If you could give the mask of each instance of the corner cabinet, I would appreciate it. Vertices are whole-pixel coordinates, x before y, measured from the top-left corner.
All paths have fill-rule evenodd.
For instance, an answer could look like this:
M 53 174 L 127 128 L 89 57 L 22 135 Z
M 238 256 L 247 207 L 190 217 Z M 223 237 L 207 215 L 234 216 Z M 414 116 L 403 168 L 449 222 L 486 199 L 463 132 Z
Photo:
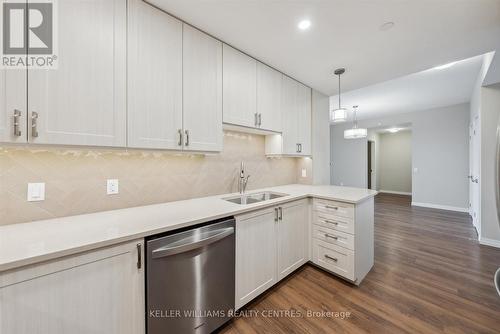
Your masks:
M 58 2 L 58 68 L 50 70 L 32 69 L 27 70 L 28 100 L 27 114 L 23 113 L 28 123 L 28 142 L 43 144 L 84 145 L 125 147 L 126 143 L 126 30 L 127 17 L 125 0 L 90 0 L 84 1 L 66 0 Z
M 6 272 L 0 274 L 0 304 L 7 306 L 0 308 L 0 333 L 33 334 L 71 334 L 145 334 L 144 265 L 143 239 L 119 245 L 71 256 Z
M 308 249 L 309 207 L 308 200 L 302 200 L 241 215 L 236 217 L 236 281 L 235 306 L 237 310 L 308 261 Z

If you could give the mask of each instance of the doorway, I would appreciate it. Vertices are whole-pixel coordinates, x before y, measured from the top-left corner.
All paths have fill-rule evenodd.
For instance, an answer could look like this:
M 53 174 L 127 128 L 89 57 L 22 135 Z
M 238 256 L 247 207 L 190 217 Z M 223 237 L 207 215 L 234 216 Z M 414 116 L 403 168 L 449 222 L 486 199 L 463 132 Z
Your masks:
M 373 179 L 375 174 L 374 175 L 375 161 L 375 142 L 371 140 L 368 140 L 367 145 L 368 143 L 367 152 L 368 156 L 367 157 L 368 166 L 367 167 L 367 173 L 368 189 L 374 189 L 375 180 Z

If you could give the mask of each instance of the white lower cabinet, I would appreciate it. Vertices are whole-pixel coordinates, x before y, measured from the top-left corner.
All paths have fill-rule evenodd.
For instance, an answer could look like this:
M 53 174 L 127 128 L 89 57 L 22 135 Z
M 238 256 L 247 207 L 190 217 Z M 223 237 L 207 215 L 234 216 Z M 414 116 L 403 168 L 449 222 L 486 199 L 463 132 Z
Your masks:
M 144 268 L 143 253 L 143 240 L 136 241 L 59 259 L 10 271 L 0 274 L 0 305 L 6 305 L 0 308 L 0 333 L 31 334 L 89 334 L 145 334 Z
M 236 217 L 236 279 L 235 308 L 238 309 L 259 295 L 277 282 L 276 263 L 276 229 L 275 212 L 273 208 L 269 208 Z
M 278 207 L 273 207 L 241 215 L 236 217 L 236 293 L 235 308 L 238 309 L 265 291 L 283 278 L 308 261 L 308 244 L 309 210 L 308 199 L 288 203 Z
M 277 224 L 278 256 L 278 279 L 280 280 L 298 268 L 307 261 L 308 221 L 309 210 L 307 201 L 300 201 L 286 204 L 279 208 L 281 210 L 279 223 Z
M 372 268 L 374 261 L 374 206 L 373 197 L 357 205 L 342 202 L 320 199 L 313 199 L 312 228 L 312 262 L 321 267 L 358 285 Z

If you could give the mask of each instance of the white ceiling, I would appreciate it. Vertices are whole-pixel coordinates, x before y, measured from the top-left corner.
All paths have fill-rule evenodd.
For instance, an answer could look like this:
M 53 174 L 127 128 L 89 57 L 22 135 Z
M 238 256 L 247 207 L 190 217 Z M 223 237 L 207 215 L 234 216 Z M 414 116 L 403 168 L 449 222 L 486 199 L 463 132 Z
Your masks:
M 386 116 L 391 114 L 417 111 L 469 102 L 485 56 L 478 56 L 455 63 L 452 67 L 444 69 L 431 69 L 348 92 L 341 95 L 342 106 L 352 111 L 352 105 L 359 105 L 357 115 L 359 119 L 371 119 Z M 338 107 L 338 95 L 330 97 L 330 106 Z
M 343 90 L 352 90 L 424 70 L 441 64 L 482 54 L 494 50 L 500 42 L 500 0 L 147 0 L 155 5 L 284 72 L 327 95 L 337 94 L 337 82 L 333 75 L 333 69 L 346 66 L 347 71 L 343 78 Z M 296 23 L 305 18 L 311 19 L 312 25 L 308 31 L 299 31 Z M 384 32 L 378 29 L 386 21 L 395 21 L 395 27 Z

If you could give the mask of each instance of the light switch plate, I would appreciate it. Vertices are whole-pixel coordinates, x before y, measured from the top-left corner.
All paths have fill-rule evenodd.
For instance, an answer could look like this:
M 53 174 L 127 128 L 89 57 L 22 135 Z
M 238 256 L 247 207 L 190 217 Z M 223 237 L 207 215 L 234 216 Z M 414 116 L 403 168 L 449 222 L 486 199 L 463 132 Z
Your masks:
M 45 200 L 45 183 L 28 183 L 27 197 L 27 201 L 41 201 Z
M 414 173 L 418 173 L 418 168 L 416 167 L 413 169 Z
M 107 193 L 108 195 L 117 194 L 119 193 L 119 180 L 117 179 L 108 179 L 107 182 Z
M 301 171 L 301 174 L 303 178 L 307 177 L 307 171 L 304 167 Z

